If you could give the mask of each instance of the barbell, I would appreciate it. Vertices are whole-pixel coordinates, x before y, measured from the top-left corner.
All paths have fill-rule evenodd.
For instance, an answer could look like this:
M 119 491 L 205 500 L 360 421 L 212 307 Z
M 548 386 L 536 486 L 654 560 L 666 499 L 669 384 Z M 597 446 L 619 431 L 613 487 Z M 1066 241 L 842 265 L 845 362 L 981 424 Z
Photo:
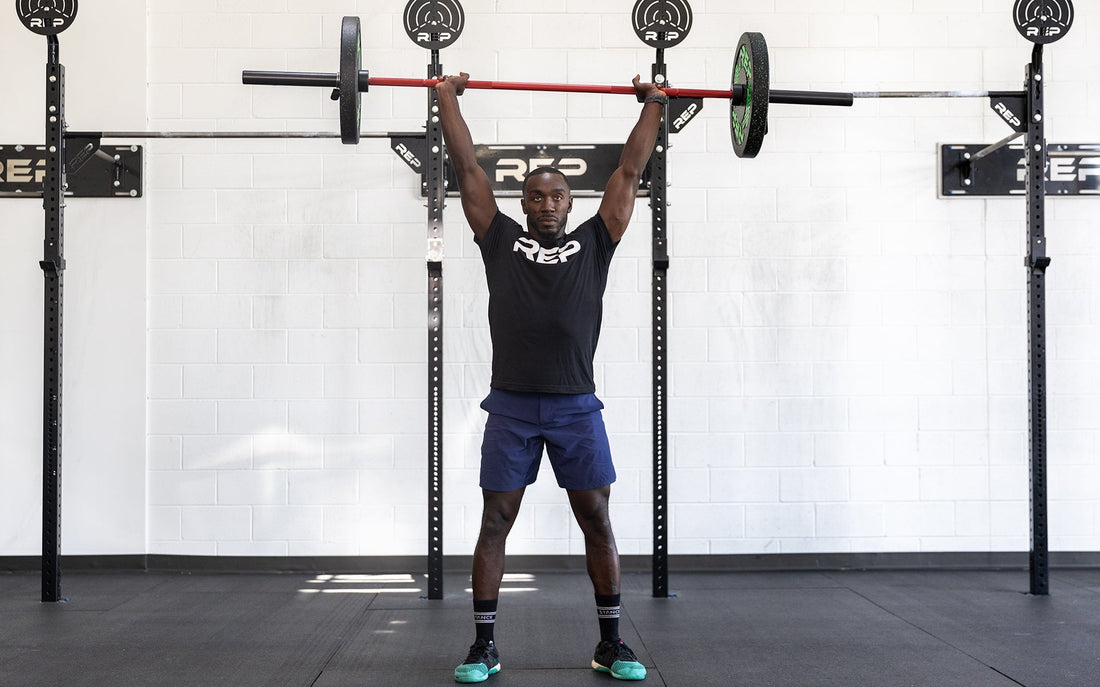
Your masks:
M 849 106 L 853 104 L 853 94 L 815 91 L 769 90 L 768 50 L 763 34 L 748 32 L 743 34 L 736 48 L 730 88 L 722 90 L 675 88 L 661 89 L 671 98 L 720 98 L 729 100 L 731 136 L 735 152 L 740 157 L 753 157 L 759 152 L 767 127 L 768 103 L 811 105 Z M 369 71 L 362 69 L 361 29 L 358 17 L 343 17 L 341 29 L 339 73 L 264 71 L 247 70 L 242 72 L 242 83 L 251 85 L 334 87 L 333 99 L 339 100 L 341 140 L 347 144 L 358 144 L 362 94 L 372 86 L 407 87 L 435 87 L 437 79 L 423 79 L 370 76 Z M 466 89 L 512 90 L 635 95 L 634 87 L 579 84 L 558 84 L 471 80 L 466 83 Z
M 875 91 L 839 92 L 771 89 L 768 49 L 763 33 L 747 32 L 742 35 L 735 49 L 730 89 L 661 88 L 671 98 L 720 98 L 729 100 L 731 141 L 737 157 L 752 158 L 759 154 L 767 128 L 768 107 L 770 103 L 820 106 L 852 106 L 856 98 L 970 98 L 1019 96 L 1022 92 L 1004 91 Z M 370 76 L 369 71 L 362 69 L 362 48 L 359 17 L 345 16 L 341 24 L 340 73 L 297 72 L 244 70 L 241 75 L 243 84 L 334 88 L 333 99 L 339 101 L 341 141 L 346 144 L 357 144 L 360 139 L 361 97 L 372 86 L 409 87 L 434 87 L 439 80 L 427 79 Z M 509 90 L 636 95 L 632 86 L 540 83 L 472 80 L 465 85 L 469 89 Z

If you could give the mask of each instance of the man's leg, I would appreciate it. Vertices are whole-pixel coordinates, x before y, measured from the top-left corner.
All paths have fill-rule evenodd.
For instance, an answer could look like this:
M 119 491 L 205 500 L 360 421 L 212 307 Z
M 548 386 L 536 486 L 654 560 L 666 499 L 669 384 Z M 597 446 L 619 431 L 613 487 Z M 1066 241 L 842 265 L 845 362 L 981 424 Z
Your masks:
M 569 499 L 576 519 L 585 537 L 586 565 L 594 590 L 601 635 L 592 663 L 593 668 L 622 680 L 643 680 L 647 670 L 619 637 L 620 591 L 620 562 L 608 511 L 610 485 L 596 489 L 569 491 Z
M 585 538 L 586 566 L 596 595 L 612 595 L 620 593 L 620 561 L 608 511 L 610 485 L 594 489 L 568 491 L 569 500 L 576 520 Z
M 497 599 L 505 567 L 505 547 L 506 539 L 518 514 L 525 488 L 509 492 L 498 492 L 483 490 L 483 513 L 479 537 L 474 551 L 472 575 L 473 596 L 475 600 Z
M 456 681 L 463 683 L 481 682 L 500 670 L 499 654 L 494 643 L 494 631 L 498 597 L 505 564 L 505 543 L 517 515 L 524 492 L 522 488 L 508 492 L 497 492 L 483 489 L 483 513 L 480 533 L 474 554 L 472 580 L 476 638 L 465 661 L 456 668 L 454 673 Z

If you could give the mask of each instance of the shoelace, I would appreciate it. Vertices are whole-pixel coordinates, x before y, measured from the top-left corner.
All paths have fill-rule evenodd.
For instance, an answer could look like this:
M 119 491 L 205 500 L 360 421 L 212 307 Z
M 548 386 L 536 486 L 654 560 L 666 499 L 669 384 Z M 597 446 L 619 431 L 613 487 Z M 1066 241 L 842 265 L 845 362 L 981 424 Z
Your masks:
M 617 649 L 617 660 L 632 661 L 637 662 L 637 658 L 630 648 L 626 646 L 622 640 L 620 640 L 612 645 Z
M 480 644 L 476 643 L 471 646 L 467 657 L 463 664 L 480 663 L 484 663 L 488 665 L 493 665 L 494 661 L 490 653 L 488 644 Z

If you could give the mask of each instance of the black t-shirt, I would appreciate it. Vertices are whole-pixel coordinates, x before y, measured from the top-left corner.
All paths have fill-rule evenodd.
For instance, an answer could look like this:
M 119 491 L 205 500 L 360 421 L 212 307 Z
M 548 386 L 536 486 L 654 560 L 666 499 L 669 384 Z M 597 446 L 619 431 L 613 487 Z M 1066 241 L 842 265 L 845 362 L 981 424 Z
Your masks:
M 574 394 L 594 392 L 593 361 L 602 322 L 602 303 L 610 262 L 616 248 L 602 219 L 597 214 L 563 237 L 553 246 L 542 246 L 516 222 L 498 211 L 483 238 L 477 241 L 484 260 L 490 299 L 488 312 L 493 352 L 491 388 L 511 391 Z

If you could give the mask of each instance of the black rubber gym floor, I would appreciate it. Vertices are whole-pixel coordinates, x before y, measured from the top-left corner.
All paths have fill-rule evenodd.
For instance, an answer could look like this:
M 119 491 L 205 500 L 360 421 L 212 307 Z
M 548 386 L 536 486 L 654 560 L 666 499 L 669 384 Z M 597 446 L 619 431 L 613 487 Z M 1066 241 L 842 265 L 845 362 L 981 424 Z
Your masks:
M 1050 596 L 1027 596 L 1027 572 L 975 571 L 740 573 L 674 573 L 669 579 L 674 598 L 652 599 L 649 575 L 624 574 L 622 635 L 650 671 L 645 684 L 705 687 L 733 685 L 1044 686 L 1100 685 L 1100 570 L 1052 570 Z M 424 601 L 424 576 L 320 576 L 312 574 L 179 574 L 128 572 L 72 572 L 63 577 L 64 604 L 41 604 L 38 574 L 0 573 L 0 686 L 230 685 L 235 686 L 451 685 L 453 667 L 463 659 L 473 634 L 467 576 L 447 574 L 444 601 Z M 536 687 L 621 684 L 588 668 L 598 635 L 590 584 L 584 574 L 567 572 L 523 574 L 518 570 L 506 580 L 495 630 L 503 669 L 485 685 Z

